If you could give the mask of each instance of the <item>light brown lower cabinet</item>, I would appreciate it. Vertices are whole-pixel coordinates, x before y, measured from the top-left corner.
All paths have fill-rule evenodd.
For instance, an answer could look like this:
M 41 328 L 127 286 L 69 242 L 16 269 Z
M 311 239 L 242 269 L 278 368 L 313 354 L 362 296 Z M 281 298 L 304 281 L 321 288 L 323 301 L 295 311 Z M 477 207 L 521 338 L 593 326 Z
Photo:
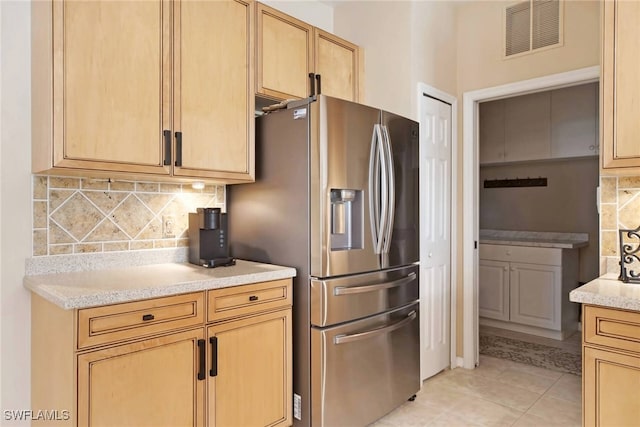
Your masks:
M 64 310 L 36 295 L 32 294 L 32 408 L 36 411 L 58 411 L 57 426 L 260 426 L 289 426 L 292 422 L 292 368 L 291 279 L 285 279 L 261 283 L 84 309 Z M 230 302 L 228 316 L 209 322 L 204 310 L 211 310 L 218 294 Z M 33 425 L 49 425 L 52 420 L 40 419 Z
M 628 427 L 640 425 L 640 313 L 592 306 L 584 306 L 583 351 L 583 426 L 588 427 L 595 426 Z

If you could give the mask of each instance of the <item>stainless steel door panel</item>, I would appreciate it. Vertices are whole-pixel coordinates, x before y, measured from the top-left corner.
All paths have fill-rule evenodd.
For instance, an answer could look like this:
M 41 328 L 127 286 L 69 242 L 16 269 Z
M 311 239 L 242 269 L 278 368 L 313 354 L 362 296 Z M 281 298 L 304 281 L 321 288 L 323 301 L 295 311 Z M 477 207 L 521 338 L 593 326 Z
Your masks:
M 311 275 L 315 277 L 326 277 L 379 270 L 379 257 L 374 252 L 369 211 L 369 171 L 371 142 L 374 126 L 380 122 L 380 110 L 355 103 L 319 95 L 317 102 L 309 103 L 310 115 L 310 163 Z M 358 208 L 351 213 L 361 220 L 355 224 L 358 237 L 348 249 L 338 250 L 332 249 L 331 240 L 332 227 L 336 222 L 332 220 L 332 215 L 336 210 L 332 208 L 332 191 L 351 190 L 356 191 L 360 198 Z
M 310 308 L 311 312 L 311 324 L 315 326 L 327 326 L 365 317 L 406 305 L 419 298 L 419 269 L 417 265 L 396 269 L 326 280 L 316 279 L 311 280 Z
M 394 181 L 393 190 L 394 204 L 392 212 L 393 220 L 388 256 L 382 261 L 385 267 L 390 267 L 410 264 L 419 261 L 419 124 L 412 120 L 387 112 L 382 112 L 381 123 L 387 134 L 391 153 L 393 159 Z
M 420 386 L 419 357 L 419 319 L 418 302 L 402 308 L 375 316 L 334 327 L 321 329 L 312 328 L 312 426 L 365 426 L 381 417 L 403 403 L 418 391 Z

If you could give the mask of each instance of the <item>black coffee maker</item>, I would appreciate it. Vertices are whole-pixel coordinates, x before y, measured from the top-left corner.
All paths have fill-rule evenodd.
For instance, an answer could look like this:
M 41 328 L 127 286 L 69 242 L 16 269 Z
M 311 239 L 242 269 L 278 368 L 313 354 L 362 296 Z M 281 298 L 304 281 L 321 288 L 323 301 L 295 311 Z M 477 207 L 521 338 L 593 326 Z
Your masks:
M 197 213 L 189 213 L 189 263 L 211 268 L 215 267 L 235 265 L 235 259 L 229 256 L 227 232 L 227 218 L 225 213 L 221 213 L 221 208 L 197 208 Z

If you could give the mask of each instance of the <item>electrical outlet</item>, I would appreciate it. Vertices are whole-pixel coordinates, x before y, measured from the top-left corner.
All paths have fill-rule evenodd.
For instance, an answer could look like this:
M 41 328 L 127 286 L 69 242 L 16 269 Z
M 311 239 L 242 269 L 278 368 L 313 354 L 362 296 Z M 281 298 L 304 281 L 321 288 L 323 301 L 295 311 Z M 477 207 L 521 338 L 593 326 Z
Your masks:
M 171 215 L 165 215 L 162 217 L 163 237 L 166 238 L 171 238 L 175 237 L 176 233 L 175 229 L 176 225 L 176 221 L 175 216 Z
M 297 420 L 302 420 L 302 415 L 301 410 L 302 412 L 301 404 L 302 404 L 301 400 L 301 396 L 297 394 L 294 394 L 294 418 L 299 419 Z

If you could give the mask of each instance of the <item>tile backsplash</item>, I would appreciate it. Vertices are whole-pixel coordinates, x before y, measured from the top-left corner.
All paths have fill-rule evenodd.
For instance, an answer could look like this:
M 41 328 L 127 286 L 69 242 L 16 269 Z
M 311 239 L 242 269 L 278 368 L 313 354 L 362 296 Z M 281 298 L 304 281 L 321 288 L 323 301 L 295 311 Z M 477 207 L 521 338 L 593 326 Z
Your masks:
M 207 185 L 203 190 L 195 190 L 188 184 L 122 181 L 103 179 L 73 178 L 46 176 L 33 176 L 33 256 L 39 256 L 94 252 L 123 251 L 188 246 L 188 212 L 195 212 L 197 207 L 219 207 L 225 210 L 225 187 L 221 185 Z M 163 219 L 172 218 L 173 237 L 169 237 L 163 229 Z
M 600 250 L 601 254 L 600 273 L 620 273 L 619 258 L 618 229 L 634 229 L 640 226 L 640 176 L 627 177 L 601 176 L 600 181 Z

